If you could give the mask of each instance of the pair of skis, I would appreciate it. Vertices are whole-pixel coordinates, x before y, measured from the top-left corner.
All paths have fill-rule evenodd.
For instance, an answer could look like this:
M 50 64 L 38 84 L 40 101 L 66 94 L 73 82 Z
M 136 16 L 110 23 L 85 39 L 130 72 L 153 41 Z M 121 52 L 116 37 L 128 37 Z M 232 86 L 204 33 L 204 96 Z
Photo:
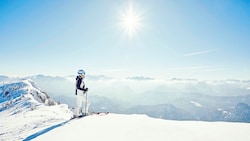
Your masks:
M 108 112 L 91 112 L 90 115 L 101 115 L 99 116 L 107 115 L 110 113 Z
M 96 115 L 100 116 L 104 116 L 109 114 L 109 112 L 91 112 L 87 114 L 83 114 L 79 116 L 74 116 L 70 119 L 73 120 L 71 119 L 82 118 L 83 117 Z

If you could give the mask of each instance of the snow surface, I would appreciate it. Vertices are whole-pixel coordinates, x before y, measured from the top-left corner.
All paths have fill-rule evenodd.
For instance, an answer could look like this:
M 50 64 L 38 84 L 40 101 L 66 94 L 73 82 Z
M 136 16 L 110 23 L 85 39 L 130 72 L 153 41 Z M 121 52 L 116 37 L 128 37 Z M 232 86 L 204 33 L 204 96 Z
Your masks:
M 185 121 L 175 121 L 151 118 L 144 115 L 128 115 L 110 114 L 105 116 L 101 116 L 95 115 L 86 117 L 79 119 L 72 120 L 44 134 L 39 135 L 38 137 L 34 138 L 35 141 L 54 140 L 67 141 L 71 140 L 106 141 L 169 141 L 217 141 L 219 140 L 234 141 L 238 140 L 243 141 L 250 141 L 250 136 L 249 132 L 250 128 L 250 124 L 242 123 L 216 122 Z
M 16 109 L 11 108 L 7 110 L 0 112 L 0 139 L 1 141 L 5 141 L 22 140 L 31 134 L 35 134 L 34 133 L 52 126 L 67 120 L 70 119 L 70 118 L 72 114 L 70 110 L 68 110 L 67 105 L 61 104 L 63 105 L 47 106 L 43 106 L 45 105 L 38 106 L 35 110 L 31 111 L 26 111 L 18 113 L 14 113 L 12 112 Z
M 194 101 L 191 101 L 189 102 L 193 104 L 197 107 L 204 107 L 199 103 Z

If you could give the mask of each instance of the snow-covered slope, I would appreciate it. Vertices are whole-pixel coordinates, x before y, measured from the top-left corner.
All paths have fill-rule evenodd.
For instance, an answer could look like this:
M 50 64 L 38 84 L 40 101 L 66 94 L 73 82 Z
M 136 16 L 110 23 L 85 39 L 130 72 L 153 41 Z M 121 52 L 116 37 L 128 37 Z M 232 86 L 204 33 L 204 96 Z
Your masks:
M 36 141 L 81 141 L 79 140 L 88 141 L 223 141 L 237 141 L 235 140 L 244 141 L 250 141 L 250 136 L 249 132 L 250 128 L 250 124 L 242 123 L 216 122 L 187 121 L 175 121 L 151 118 L 147 116 L 143 115 L 128 115 L 110 114 L 106 116 L 97 116 L 99 115 L 90 116 L 79 119 L 72 120 L 53 129 L 48 132 L 44 131 L 45 132 L 39 132 L 28 137 L 25 139 L 33 139 Z
M 22 140 L 27 136 L 35 132 L 48 127 L 55 124 L 55 123 L 59 123 L 67 120 L 71 118 L 72 114 L 67 105 L 61 104 L 59 105 L 44 92 L 37 87 L 35 83 L 30 80 L 19 80 L 1 85 L 0 88 L 0 140 Z

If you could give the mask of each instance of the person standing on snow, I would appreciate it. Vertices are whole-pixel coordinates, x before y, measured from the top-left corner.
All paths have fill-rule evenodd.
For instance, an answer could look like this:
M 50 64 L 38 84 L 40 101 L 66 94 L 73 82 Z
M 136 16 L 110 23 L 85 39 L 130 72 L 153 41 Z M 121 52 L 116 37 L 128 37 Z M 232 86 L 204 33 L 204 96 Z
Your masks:
M 77 117 L 84 115 L 87 115 L 88 113 L 89 103 L 87 99 L 87 94 L 88 88 L 85 88 L 85 84 L 83 80 L 85 78 L 85 74 L 84 70 L 80 69 L 82 70 L 78 70 L 78 76 L 76 78 L 76 88 L 75 95 L 77 96 L 76 100 L 76 104 L 75 115 Z M 82 109 L 82 105 L 84 101 L 85 107 L 84 105 L 85 109 Z

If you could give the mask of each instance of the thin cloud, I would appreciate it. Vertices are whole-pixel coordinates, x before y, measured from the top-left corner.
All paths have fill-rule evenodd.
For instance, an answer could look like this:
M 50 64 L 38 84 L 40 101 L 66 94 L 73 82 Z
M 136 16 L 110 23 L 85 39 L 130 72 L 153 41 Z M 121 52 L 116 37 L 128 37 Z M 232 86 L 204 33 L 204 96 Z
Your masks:
M 205 71 L 216 71 L 221 69 L 215 66 L 192 66 L 194 67 L 190 66 L 192 67 L 184 67 L 170 68 L 166 70 L 171 71 L 175 71 L 182 72 L 180 71 L 190 72 Z
M 154 78 L 141 76 L 135 76 L 133 77 L 128 77 L 125 79 L 136 80 L 154 80 Z
M 190 56 L 194 56 L 198 55 L 205 54 L 209 53 L 214 52 L 219 49 L 210 49 L 212 50 L 207 50 L 195 52 L 190 53 L 183 55 L 186 57 Z

